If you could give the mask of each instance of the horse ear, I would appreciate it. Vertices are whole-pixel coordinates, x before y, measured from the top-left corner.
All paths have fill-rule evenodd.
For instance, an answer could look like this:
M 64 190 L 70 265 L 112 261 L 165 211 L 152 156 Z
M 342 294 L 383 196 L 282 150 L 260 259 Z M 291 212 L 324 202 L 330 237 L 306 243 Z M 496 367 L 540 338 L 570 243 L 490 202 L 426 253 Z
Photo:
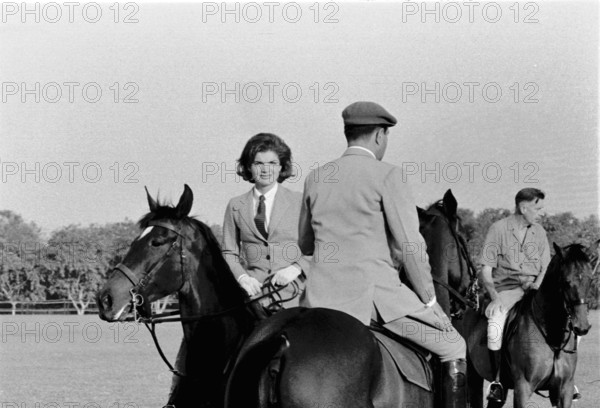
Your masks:
M 444 195 L 443 200 L 444 206 L 446 210 L 447 215 L 452 216 L 456 215 L 457 211 L 457 205 L 458 207 L 457 201 L 452 192 L 449 188 Z
M 192 191 L 186 183 L 184 186 L 184 191 L 176 207 L 176 213 L 178 218 L 182 218 L 188 216 L 191 210 L 193 202 L 193 195 Z
M 554 241 L 553 243 L 553 247 L 555 251 L 555 254 L 562 258 L 562 251 L 560 247 Z
M 145 189 L 147 194 L 147 198 L 150 210 L 150 212 L 155 212 L 158 206 L 157 202 L 151 196 L 146 186 L 144 187 Z

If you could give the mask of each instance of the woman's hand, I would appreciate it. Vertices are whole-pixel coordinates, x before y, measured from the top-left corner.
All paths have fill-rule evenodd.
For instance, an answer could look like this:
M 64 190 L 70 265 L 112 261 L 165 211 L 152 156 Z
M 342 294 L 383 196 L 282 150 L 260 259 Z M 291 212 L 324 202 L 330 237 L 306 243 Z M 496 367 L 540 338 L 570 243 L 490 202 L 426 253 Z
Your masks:
M 252 297 L 260 293 L 262 286 L 260 282 L 256 279 L 244 273 L 238 280 L 239 285 L 247 292 L 250 297 Z

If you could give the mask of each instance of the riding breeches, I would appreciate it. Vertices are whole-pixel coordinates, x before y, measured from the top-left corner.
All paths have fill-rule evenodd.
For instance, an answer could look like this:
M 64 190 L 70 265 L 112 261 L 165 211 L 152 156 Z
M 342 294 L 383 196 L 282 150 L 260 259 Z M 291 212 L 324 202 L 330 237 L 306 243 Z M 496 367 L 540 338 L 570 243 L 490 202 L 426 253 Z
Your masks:
M 400 337 L 405 338 L 418 345 L 439 356 L 441 362 L 456 360 L 466 358 L 466 344 L 463 338 L 453 326 L 449 331 L 442 330 L 442 322 L 433 311 L 433 309 L 424 307 L 416 312 L 398 319 L 382 324 L 386 329 L 391 331 Z M 381 319 L 375 309 L 372 316 L 381 322 Z
M 497 309 L 488 319 L 487 338 L 488 350 L 500 350 L 502 345 L 502 341 L 505 324 L 509 311 L 524 295 L 523 289 L 518 287 L 518 288 L 502 291 L 498 293 L 499 298 L 503 306 L 503 310 L 501 311 Z

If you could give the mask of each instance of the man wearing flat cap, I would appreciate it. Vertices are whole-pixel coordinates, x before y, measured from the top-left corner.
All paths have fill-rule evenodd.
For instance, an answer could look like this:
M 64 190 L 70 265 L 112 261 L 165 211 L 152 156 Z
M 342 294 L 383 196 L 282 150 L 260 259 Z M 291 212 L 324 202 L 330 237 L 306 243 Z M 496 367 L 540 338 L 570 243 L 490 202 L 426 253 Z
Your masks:
M 398 121 L 380 105 L 372 102 L 356 102 L 347 107 L 342 114 L 348 147 L 342 156 L 313 171 L 306 177 L 299 226 L 299 245 L 303 254 L 312 256 L 310 272 L 301 305 L 309 307 L 323 307 L 342 311 L 358 319 L 367 326 L 374 319 L 394 333 L 408 339 L 438 355 L 442 363 L 445 383 L 442 388 L 444 407 L 466 407 L 465 370 L 466 344 L 436 301 L 424 239 L 420 234 L 416 205 L 399 167 L 381 161 L 387 146 L 389 131 Z M 398 270 L 404 268 L 413 290 L 400 282 Z

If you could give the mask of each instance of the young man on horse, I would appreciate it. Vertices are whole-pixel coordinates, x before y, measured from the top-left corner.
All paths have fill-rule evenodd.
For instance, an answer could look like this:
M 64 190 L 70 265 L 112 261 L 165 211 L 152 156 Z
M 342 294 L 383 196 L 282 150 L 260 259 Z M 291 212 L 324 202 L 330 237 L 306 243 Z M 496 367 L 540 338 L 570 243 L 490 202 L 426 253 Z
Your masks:
M 492 369 L 496 374 L 496 380 L 490 386 L 487 399 L 499 403 L 505 400 L 504 391 L 500 383 L 501 349 L 504 327 L 509 311 L 524 295 L 527 289 L 537 290 L 541 284 L 550 260 L 550 250 L 545 230 L 538 222 L 543 213 L 545 193 L 534 188 L 526 188 L 519 191 L 515 198 L 515 214 L 496 222 L 489 228 L 483 248 L 481 260 L 482 269 L 480 274 L 484 287 L 492 300 L 485 312 L 488 322 L 488 348 L 491 354 Z
M 299 227 L 299 245 L 304 255 L 313 255 L 306 287 L 300 304 L 309 307 L 323 307 L 342 311 L 356 318 L 368 326 L 373 319 L 400 337 L 406 338 L 440 356 L 447 383 L 443 389 L 445 407 L 466 407 L 466 390 L 464 385 L 466 344 L 436 301 L 424 240 L 420 234 L 416 206 L 399 167 L 381 161 L 386 150 L 390 128 L 397 123 L 396 119 L 381 106 L 371 102 L 355 102 L 342 112 L 348 148 L 341 157 L 311 172 L 306 178 Z M 403 265 L 412 290 L 400 281 L 398 270 Z

